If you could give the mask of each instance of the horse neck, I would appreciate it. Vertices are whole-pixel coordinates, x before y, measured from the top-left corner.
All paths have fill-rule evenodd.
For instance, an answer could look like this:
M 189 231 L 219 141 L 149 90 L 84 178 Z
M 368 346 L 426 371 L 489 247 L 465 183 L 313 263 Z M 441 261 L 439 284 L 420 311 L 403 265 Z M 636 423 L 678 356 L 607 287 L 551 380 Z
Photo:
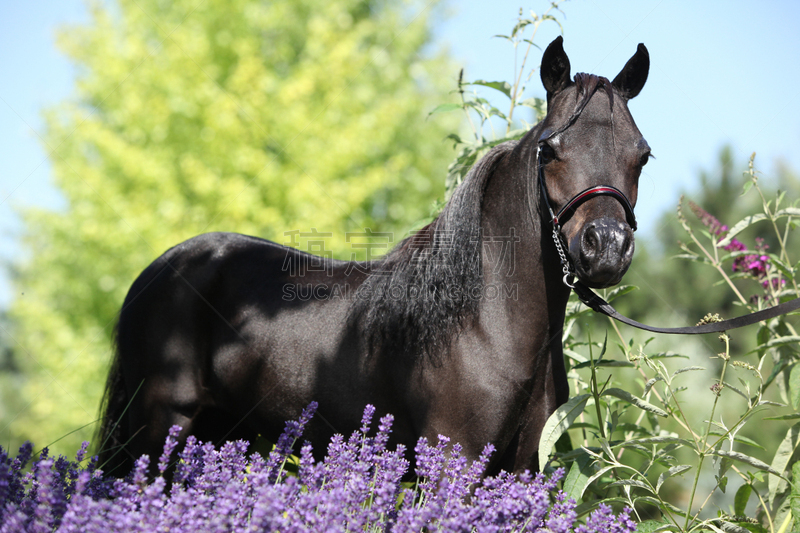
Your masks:
M 508 154 L 495 170 L 487 185 L 483 200 L 481 225 L 486 239 L 483 258 L 485 286 L 506 286 L 506 292 L 518 295 L 505 306 L 509 313 L 513 329 L 520 331 L 546 331 L 548 341 L 563 328 L 564 315 L 570 291 L 562 282 L 560 261 L 552 239 L 552 233 L 540 211 L 539 189 L 535 180 L 536 170 L 535 144 L 523 140 L 514 151 Z M 497 262 L 500 243 L 508 247 L 503 264 Z M 560 351 L 560 334 L 552 344 Z

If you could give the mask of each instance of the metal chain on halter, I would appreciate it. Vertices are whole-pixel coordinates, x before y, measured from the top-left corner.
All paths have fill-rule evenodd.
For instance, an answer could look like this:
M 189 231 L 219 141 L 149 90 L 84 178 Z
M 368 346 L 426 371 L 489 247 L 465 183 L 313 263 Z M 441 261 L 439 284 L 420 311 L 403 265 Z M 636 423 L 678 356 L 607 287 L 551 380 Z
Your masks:
M 554 222 L 553 227 L 553 232 L 552 234 L 556 249 L 559 255 L 563 274 L 562 282 L 569 288 L 574 289 L 574 283 L 573 285 L 569 279 L 574 277 L 574 273 L 572 272 L 570 264 L 563 248 L 560 236 L 560 225 Z
M 562 280 L 565 286 L 574 289 L 574 285 L 570 281 L 574 276 L 571 266 L 563 247 L 561 237 L 561 229 L 559 221 L 550 204 L 546 188 L 544 184 L 543 167 L 541 160 L 541 147 L 538 145 L 536 155 L 538 174 L 537 178 L 544 202 L 549 212 L 552 223 L 552 237 L 561 262 L 563 276 Z

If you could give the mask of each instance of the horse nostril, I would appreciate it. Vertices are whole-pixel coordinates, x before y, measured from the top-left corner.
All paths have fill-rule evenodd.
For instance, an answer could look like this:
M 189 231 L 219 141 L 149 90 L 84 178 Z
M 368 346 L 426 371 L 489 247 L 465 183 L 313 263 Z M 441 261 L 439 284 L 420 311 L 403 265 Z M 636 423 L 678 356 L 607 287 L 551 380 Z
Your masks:
M 594 223 L 587 227 L 583 233 L 581 247 L 581 255 L 584 260 L 591 260 L 602 250 L 602 241 Z

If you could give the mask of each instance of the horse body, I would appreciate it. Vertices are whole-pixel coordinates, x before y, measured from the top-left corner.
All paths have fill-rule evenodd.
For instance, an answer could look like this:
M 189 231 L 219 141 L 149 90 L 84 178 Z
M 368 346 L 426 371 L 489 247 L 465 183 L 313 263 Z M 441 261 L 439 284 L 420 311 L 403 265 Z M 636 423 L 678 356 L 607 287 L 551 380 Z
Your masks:
M 182 440 L 190 434 L 214 443 L 241 437 L 252 442 L 259 433 L 273 439 L 311 401 L 319 402 L 318 412 L 303 434 L 321 455 L 332 434 L 354 431 L 366 403 L 394 416 L 393 439 L 412 450 L 419 436 L 434 441 L 439 433 L 462 445 L 466 456 L 476 458 L 489 441 L 497 448 L 490 471 L 536 469 L 539 437 L 546 418 L 569 397 L 560 339 L 570 289 L 562 283 L 563 269 L 543 208 L 548 201 L 562 206 L 579 190 L 599 183 L 617 187 L 635 204 L 637 178 L 648 150 L 624 103 L 641 90 L 649 65 L 643 45 L 616 79 L 599 90 L 597 76 L 572 84 L 560 37 L 549 46 L 542 61 L 542 80 L 548 92 L 549 115 L 522 139 L 496 146 L 471 171 L 437 220 L 375 262 L 359 263 L 325 260 L 254 237 L 220 233 L 201 235 L 172 248 L 153 263 L 133 283 L 120 314 L 116 355 L 106 389 L 102 460 L 109 461 L 105 469 L 125 468 L 141 453 L 158 456 L 170 426 L 180 424 Z M 612 197 L 600 196 L 577 206 L 560 229 L 578 278 L 595 287 L 617 283 L 630 262 L 634 241 L 624 210 Z

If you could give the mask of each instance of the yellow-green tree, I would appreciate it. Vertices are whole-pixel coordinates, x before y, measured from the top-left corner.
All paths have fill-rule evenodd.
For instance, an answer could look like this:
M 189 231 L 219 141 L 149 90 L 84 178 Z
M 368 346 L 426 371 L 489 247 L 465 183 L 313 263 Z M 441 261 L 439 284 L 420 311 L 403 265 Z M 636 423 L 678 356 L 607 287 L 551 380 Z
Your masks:
M 80 68 L 75 98 L 48 112 L 46 142 L 57 185 L 69 202 L 65 211 L 25 211 L 27 259 L 16 266 L 17 297 L 10 310 L 15 353 L 24 371 L 17 406 L 2 413 L 3 445 L 27 438 L 42 446 L 94 420 L 110 358 L 116 314 L 130 284 L 142 269 L 169 247 L 203 231 L 236 231 L 287 243 L 289 230 L 331 232 L 325 248 L 346 259 L 352 249 L 344 232 L 363 230 L 402 232 L 428 214 L 433 199 L 441 195 L 445 169 L 453 153 L 443 140 L 450 127 L 424 118 L 453 84 L 445 58 L 421 53 L 429 39 L 431 11 L 427 4 L 388 0 L 204 0 L 122 0 L 111 8 L 94 6 L 91 24 L 62 32 L 59 44 Z M 73 454 L 78 441 L 91 437 L 95 428 L 91 425 L 63 439 L 55 450 Z

